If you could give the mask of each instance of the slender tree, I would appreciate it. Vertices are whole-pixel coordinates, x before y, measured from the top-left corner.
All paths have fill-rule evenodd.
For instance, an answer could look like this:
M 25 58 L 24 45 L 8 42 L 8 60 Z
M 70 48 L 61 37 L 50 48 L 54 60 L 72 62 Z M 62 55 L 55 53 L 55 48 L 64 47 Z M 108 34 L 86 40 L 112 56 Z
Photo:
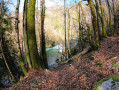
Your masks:
M 90 27 L 86 20 L 86 16 L 83 9 L 82 5 L 80 0 L 79 0 L 79 4 L 81 8 L 82 14 L 84 17 L 85 22 L 87 27 L 88 33 L 89 43 L 91 47 L 94 47 L 95 46 L 93 40 L 92 41 L 91 31 Z
M 111 19 L 112 21 L 111 17 L 112 19 L 111 14 L 111 8 L 109 0 L 106 0 L 107 6 L 108 6 L 109 18 L 108 30 L 108 34 L 110 34 L 111 28 Z
M 40 55 L 42 62 L 42 67 L 44 68 L 48 68 L 48 65 L 46 52 L 45 39 L 44 25 L 45 15 L 45 0 L 41 0 L 41 17 L 40 30 Z
M 25 0 L 24 3 L 23 17 L 23 30 L 24 42 L 25 54 L 28 65 L 29 68 L 32 68 L 32 66 L 30 58 L 29 50 L 28 43 L 27 30 L 27 12 L 28 0 Z
M 65 55 L 67 60 L 67 44 L 66 39 L 67 41 L 66 35 L 67 37 L 66 32 L 66 0 L 64 0 L 64 25 L 65 37 Z
M 78 18 L 78 22 L 79 28 L 78 26 L 79 33 L 79 37 L 80 45 L 79 49 L 81 47 L 83 50 L 84 46 L 82 38 L 83 38 L 81 27 L 80 16 L 80 6 L 79 4 L 79 8 L 76 2 L 76 0 L 75 0 L 76 6 L 76 10 Z
M 101 8 L 101 17 L 102 15 L 101 19 L 102 25 L 103 37 L 106 38 L 108 37 L 107 34 L 105 26 L 105 22 L 104 13 L 102 2 L 102 0 L 99 0 Z
M 2 34 L 2 13 L 4 0 L 1 0 L 1 4 L 0 13 L 0 39 L 2 39 L 2 36 L 1 38 Z
M 68 51 L 68 56 L 69 58 L 71 54 L 70 43 L 70 38 L 69 40 L 70 32 L 70 16 L 69 7 L 67 11 L 68 15 L 67 13 L 68 17 L 68 25 L 67 34 L 68 38 L 67 39 Z
M 89 5 L 91 10 L 91 13 L 93 17 L 92 20 L 94 33 L 95 41 L 95 45 L 94 49 L 98 49 L 99 45 L 99 41 L 98 30 L 97 22 L 95 9 L 94 5 L 93 0 L 88 0 Z
M 100 18 L 99 5 L 98 0 L 95 0 L 96 4 L 96 8 L 97 18 L 98 29 L 99 39 L 101 40 L 102 39 L 102 35 L 100 25 L 101 27 L 100 22 Z
M 113 15 L 114 19 L 113 17 L 114 25 L 114 29 L 113 34 L 114 34 L 116 29 L 115 18 L 115 0 L 112 0 L 113 4 Z
M 17 36 L 17 43 L 18 51 L 18 55 L 20 63 L 22 70 L 25 75 L 27 74 L 27 70 L 25 66 L 23 58 L 21 49 L 20 45 L 19 34 L 19 10 L 20 0 L 17 0 L 16 12 L 14 13 L 16 14 L 15 21 L 15 28 Z
M 28 8 L 27 13 L 27 28 L 28 40 L 28 44 L 30 57 L 32 64 L 33 69 L 38 69 L 41 65 L 40 66 L 41 60 L 38 53 L 36 40 L 35 29 L 35 0 L 29 0 Z

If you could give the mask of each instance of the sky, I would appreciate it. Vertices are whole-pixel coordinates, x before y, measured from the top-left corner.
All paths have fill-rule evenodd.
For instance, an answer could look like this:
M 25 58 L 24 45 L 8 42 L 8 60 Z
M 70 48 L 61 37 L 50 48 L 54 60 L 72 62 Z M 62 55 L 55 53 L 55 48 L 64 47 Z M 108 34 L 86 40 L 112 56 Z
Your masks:
M 64 0 L 45 0 L 45 5 L 47 9 L 48 7 L 51 7 L 51 6 L 62 5 L 64 4 Z M 9 1 L 8 7 L 10 11 L 15 11 L 15 7 L 16 7 L 17 0 L 11 0 Z M 23 11 L 24 0 L 20 0 L 20 9 L 19 9 L 21 13 Z M 72 5 L 75 3 L 75 0 L 66 0 L 67 6 Z M 38 0 L 38 1 L 36 0 L 36 4 L 38 2 L 39 4 L 38 4 L 38 7 L 40 9 L 40 0 Z M 5 0 L 5 1 L 8 1 L 8 0 Z M 78 0 L 77 0 L 78 1 Z M 37 5 L 37 4 L 36 5 Z

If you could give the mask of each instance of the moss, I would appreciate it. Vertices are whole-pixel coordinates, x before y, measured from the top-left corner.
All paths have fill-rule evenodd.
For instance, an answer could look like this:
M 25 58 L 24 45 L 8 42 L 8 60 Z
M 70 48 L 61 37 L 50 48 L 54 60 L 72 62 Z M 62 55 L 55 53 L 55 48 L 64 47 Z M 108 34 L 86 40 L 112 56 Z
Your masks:
M 103 68 L 103 60 L 99 60 L 96 64 L 97 65 L 99 65 L 102 70 Z
M 99 60 L 96 64 L 97 65 L 102 65 L 103 64 L 103 60 Z
M 79 13 L 80 10 L 78 8 L 78 4 L 76 2 L 76 0 L 75 0 L 76 6 L 76 12 L 78 17 L 78 21 L 79 27 L 78 26 L 79 33 L 79 37 L 80 45 L 83 49 L 84 47 L 84 43 L 82 39 L 83 37 L 83 33 L 81 29 L 81 25 L 80 16 L 80 11 Z
M 40 65 L 41 60 L 38 53 L 36 40 L 35 29 L 35 0 L 29 0 L 28 8 L 27 15 L 27 26 L 28 40 L 28 44 L 30 57 L 32 64 L 33 69 L 37 69 L 41 66 Z
M 29 68 L 32 68 L 30 57 L 28 45 L 28 41 L 27 32 L 27 5 L 28 7 L 27 3 L 28 5 L 28 0 L 26 0 L 24 1 L 24 5 L 23 18 L 23 30 L 24 42 L 25 54 L 28 65 Z
M 102 2 L 102 0 L 100 0 L 101 12 L 102 16 L 101 19 L 102 25 L 103 37 L 106 38 L 108 37 L 106 32 L 105 25 L 104 12 Z
M 113 63 L 112 63 L 111 67 L 119 67 L 118 63 L 117 65 L 116 62 L 115 62 Z
M 84 16 L 85 22 L 87 27 L 88 35 L 89 43 L 91 46 L 95 46 L 92 44 L 94 44 L 92 39 L 90 26 L 88 24 L 86 20 L 86 16 L 84 12 L 83 8 L 81 4 L 81 1 L 79 0 L 79 4 L 81 8 L 83 16 Z
M 97 82 L 93 85 L 92 90 L 98 90 L 100 86 L 103 82 L 109 80 L 112 76 L 113 82 L 112 81 L 113 85 L 115 82 L 119 82 L 119 75 L 114 75 L 107 77 L 103 79 L 98 82 Z
M 94 33 L 95 40 L 95 44 L 94 48 L 97 50 L 99 47 L 99 40 L 98 31 L 97 20 L 96 16 L 95 7 L 93 1 L 94 0 L 88 0 L 88 1 L 91 11 L 92 17 L 93 15 L 92 21 Z
M 26 68 L 24 63 L 21 57 L 20 56 L 19 54 L 18 56 L 20 61 L 20 65 L 25 76 L 28 72 L 27 69 L 28 68 Z

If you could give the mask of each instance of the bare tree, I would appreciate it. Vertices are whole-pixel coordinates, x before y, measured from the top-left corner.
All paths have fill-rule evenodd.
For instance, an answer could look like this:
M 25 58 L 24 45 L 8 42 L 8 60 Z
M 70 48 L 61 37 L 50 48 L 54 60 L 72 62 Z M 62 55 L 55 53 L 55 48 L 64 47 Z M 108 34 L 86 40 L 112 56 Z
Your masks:
M 42 63 L 42 67 L 44 68 L 48 68 L 48 65 L 46 51 L 45 38 L 44 26 L 45 14 L 45 0 L 41 0 L 41 17 L 40 30 L 40 55 Z
M 67 60 L 67 48 L 66 35 L 66 0 L 64 0 L 64 25 L 65 37 L 65 54 Z
M 16 14 L 15 17 L 15 28 L 17 36 L 17 43 L 18 51 L 18 55 L 20 63 L 22 70 L 25 75 L 27 74 L 27 70 L 25 66 L 23 58 L 21 49 L 20 45 L 19 34 L 19 10 L 20 0 L 17 0 L 16 12 L 14 13 Z
M 23 18 L 23 30 L 24 42 L 25 54 L 28 65 L 29 68 L 32 68 L 32 66 L 29 52 L 28 42 L 27 29 L 27 12 L 28 0 L 25 0 L 24 5 Z

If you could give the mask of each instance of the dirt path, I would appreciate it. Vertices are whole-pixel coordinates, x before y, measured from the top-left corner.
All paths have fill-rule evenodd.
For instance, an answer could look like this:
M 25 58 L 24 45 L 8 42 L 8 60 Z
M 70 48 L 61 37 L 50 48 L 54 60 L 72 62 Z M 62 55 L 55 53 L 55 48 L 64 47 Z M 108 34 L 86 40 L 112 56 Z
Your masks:
M 66 64 L 52 71 L 43 70 L 32 72 L 30 72 L 28 76 L 26 76 L 24 80 L 10 88 L 12 90 L 49 90 L 90 90 L 93 84 L 98 81 L 105 77 L 106 77 L 113 74 L 119 74 L 119 72 L 117 72 L 115 68 L 110 67 L 112 62 L 114 62 L 119 61 L 119 37 L 111 37 L 106 39 L 102 41 L 101 42 L 101 48 L 97 51 L 89 53 L 82 57 L 78 58 L 78 60 L 74 60 L 74 61 L 68 64 Z M 100 62 L 100 61 L 104 63 L 101 65 L 96 63 Z

